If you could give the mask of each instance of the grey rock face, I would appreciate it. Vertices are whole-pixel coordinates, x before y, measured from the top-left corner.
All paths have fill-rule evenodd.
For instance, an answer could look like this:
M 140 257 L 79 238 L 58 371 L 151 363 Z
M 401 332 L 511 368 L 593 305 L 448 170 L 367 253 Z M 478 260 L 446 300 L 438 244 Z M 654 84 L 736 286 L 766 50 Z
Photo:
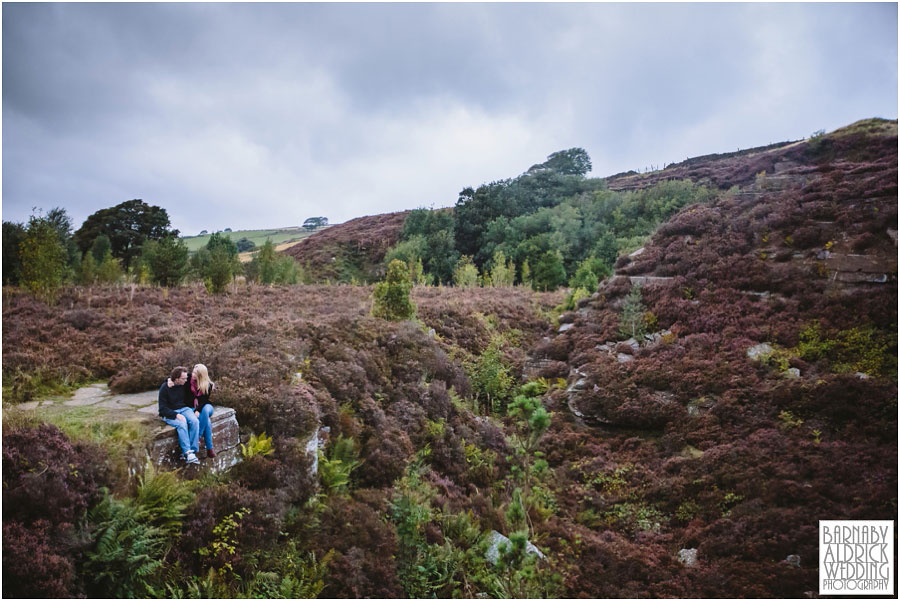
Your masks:
M 747 351 L 747 356 L 752 360 L 759 360 L 764 357 L 769 355 L 774 352 L 774 348 L 770 344 L 766 343 L 762 343 L 751 347 Z
M 216 407 L 211 419 L 213 445 L 216 452 L 216 458 L 202 459 L 201 468 L 208 469 L 215 473 L 226 471 L 241 460 L 239 428 L 234 409 L 223 407 Z M 174 428 L 159 420 L 159 425 L 149 446 L 148 452 L 151 460 L 155 465 L 168 469 L 183 467 L 185 463 L 181 458 L 181 451 Z M 201 437 L 200 445 L 201 449 L 197 457 L 203 458 L 205 452 L 202 448 L 204 444 Z
M 693 567 L 697 564 L 698 560 L 697 555 L 697 549 L 693 548 L 689 549 L 681 549 L 679 552 L 679 560 L 687 567 Z
M 499 548 L 502 543 L 511 544 L 509 538 L 494 530 L 489 534 L 490 540 L 490 546 L 486 554 L 486 558 L 493 564 L 496 564 L 499 559 Z M 534 545 L 528 540 L 525 548 L 526 552 L 537 555 L 539 559 L 544 559 L 545 555 Z

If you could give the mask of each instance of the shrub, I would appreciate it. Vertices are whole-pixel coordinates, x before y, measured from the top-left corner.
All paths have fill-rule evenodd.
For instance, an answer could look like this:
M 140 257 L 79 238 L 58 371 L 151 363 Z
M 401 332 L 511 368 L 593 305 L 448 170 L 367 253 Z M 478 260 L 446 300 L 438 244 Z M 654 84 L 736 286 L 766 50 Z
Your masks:
M 363 462 L 357 472 L 361 486 L 378 487 L 390 486 L 395 480 L 401 476 L 413 452 L 413 447 L 407 434 L 394 428 L 387 428 L 370 437 L 366 443 L 362 454 Z
M 29 524 L 46 519 L 58 529 L 69 529 L 83 517 L 86 510 L 100 495 L 99 487 L 105 483 L 106 472 L 96 452 L 86 445 L 72 445 L 57 427 L 45 424 L 35 428 L 14 429 L 3 434 L 3 519 Z
M 58 289 L 63 281 L 66 265 L 66 252 L 54 228 L 46 219 L 32 216 L 29 221 L 28 228 L 20 244 L 19 253 L 21 264 L 21 284 L 32 293 L 47 300 L 54 300 Z
M 471 256 L 467 255 L 463 255 L 457 262 L 453 272 L 453 282 L 456 287 L 465 288 L 477 287 L 479 284 L 479 277 L 478 270 Z
M 207 285 L 211 292 L 215 294 L 221 294 L 232 279 L 234 271 L 234 259 L 225 248 L 215 248 L 209 255 L 209 259 L 203 270 L 203 275 L 207 281 Z
M 409 272 L 403 261 L 395 260 L 390 263 L 385 280 L 375 285 L 373 293 L 374 301 L 373 316 L 392 321 L 401 321 L 412 318 L 415 314 L 415 306 L 409 295 L 412 286 L 409 277 Z
M 629 337 L 641 340 L 646 330 L 646 326 L 644 318 L 646 309 L 642 302 L 642 287 L 636 283 L 623 302 L 619 328 L 619 333 L 624 339 Z
M 2 561 L 3 581 L 3 598 L 71 598 L 76 596 L 75 573 L 71 551 L 72 546 L 64 544 L 53 532 L 51 524 L 43 519 L 29 527 L 14 521 L 8 521 L 4 517 L 3 528 L 3 557 Z
M 502 403 L 508 399 L 515 383 L 503 358 L 500 350 L 501 338 L 495 338 L 484 352 L 479 355 L 470 369 L 469 375 L 475 396 L 476 402 L 483 401 L 488 412 L 492 413 L 498 409 L 503 407 Z
M 566 274 L 561 253 L 558 251 L 547 251 L 541 255 L 532 269 L 532 288 L 537 291 L 547 291 L 554 290 L 558 287 L 565 284 L 566 280 Z

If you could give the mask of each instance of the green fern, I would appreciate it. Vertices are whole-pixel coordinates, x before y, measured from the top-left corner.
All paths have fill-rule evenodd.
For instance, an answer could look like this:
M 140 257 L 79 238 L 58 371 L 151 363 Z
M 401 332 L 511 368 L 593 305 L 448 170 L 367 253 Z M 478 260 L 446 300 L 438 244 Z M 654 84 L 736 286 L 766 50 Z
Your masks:
M 190 484 L 182 480 L 173 472 L 157 472 L 151 467 L 139 481 L 137 495 L 134 501 L 147 515 L 152 525 L 158 528 L 168 536 L 173 538 L 181 531 L 181 520 L 185 511 L 193 500 L 194 496 L 190 488 Z
M 162 529 L 150 524 L 150 513 L 130 500 L 120 501 L 112 497 L 106 491 L 103 500 L 88 513 L 88 521 L 93 525 L 94 545 L 86 554 L 83 573 L 88 575 L 91 596 L 120 598 L 145 597 L 153 590 L 149 581 L 159 567 L 167 545 L 167 533 Z
M 266 456 L 274 452 L 273 442 L 271 437 L 262 432 L 259 436 L 252 434 L 247 445 L 241 444 L 242 455 L 246 458 L 252 457 L 256 455 Z
M 338 436 L 333 442 L 327 456 L 321 453 L 319 457 L 319 474 L 323 486 L 329 493 L 344 493 L 349 486 L 351 474 L 360 465 L 358 449 L 354 440 L 349 437 Z

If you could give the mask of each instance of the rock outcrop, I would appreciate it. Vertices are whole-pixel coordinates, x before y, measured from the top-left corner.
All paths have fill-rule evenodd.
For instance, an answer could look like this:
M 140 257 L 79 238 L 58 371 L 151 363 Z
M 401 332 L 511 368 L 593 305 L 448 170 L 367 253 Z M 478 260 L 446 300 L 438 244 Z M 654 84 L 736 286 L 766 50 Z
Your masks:
M 211 419 L 214 450 L 217 455 L 213 458 L 205 458 L 204 444 L 201 438 L 200 445 L 201 449 L 197 456 L 201 459 L 200 467 L 217 473 L 225 471 L 240 461 L 241 456 L 239 427 L 234 409 L 225 407 L 216 407 Z M 158 468 L 173 469 L 185 466 L 185 462 L 181 458 L 181 453 L 175 429 L 160 421 L 154 432 L 148 451 L 150 459 Z

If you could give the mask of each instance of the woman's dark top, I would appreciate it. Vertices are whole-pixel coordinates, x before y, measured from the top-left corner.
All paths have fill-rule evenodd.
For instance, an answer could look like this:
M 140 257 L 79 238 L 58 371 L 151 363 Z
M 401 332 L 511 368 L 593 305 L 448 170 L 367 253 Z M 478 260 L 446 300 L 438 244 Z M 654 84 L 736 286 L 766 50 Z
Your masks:
M 190 388 L 192 395 L 194 410 L 199 411 L 204 405 L 211 404 L 210 400 L 210 396 L 215 388 L 214 382 L 210 382 L 209 388 L 207 393 L 203 394 L 199 388 L 196 380 L 191 377 L 190 384 Z

